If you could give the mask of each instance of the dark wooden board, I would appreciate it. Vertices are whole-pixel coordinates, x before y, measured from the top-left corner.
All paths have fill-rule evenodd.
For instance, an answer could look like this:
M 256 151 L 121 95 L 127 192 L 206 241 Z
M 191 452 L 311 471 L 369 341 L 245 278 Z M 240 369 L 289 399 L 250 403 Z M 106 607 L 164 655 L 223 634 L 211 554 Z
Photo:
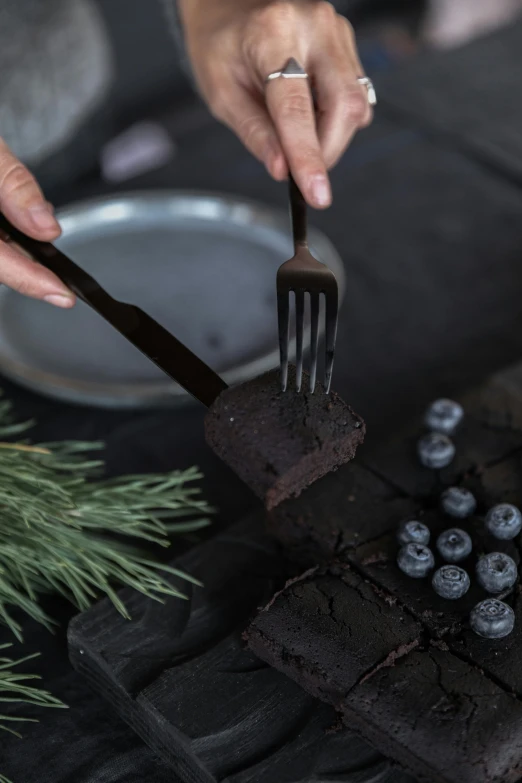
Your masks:
M 411 779 L 346 728 L 340 727 L 335 710 L 310 696 L 288 678 L 266 665 L 245 648 L 240 636 L 249 621 L 292 571 L 275 543 L 264 531 L 262 512 L 238 524 L 183 556 L 176 565 L 205 580 L 205 588 L 191 590 L 189 601 L 169 600 L 162 606 L 125 589 L 121 594 L 133 616 L 133 622 L 124 621 L 106 600 L 78 616 L 69 628 L 70 657 L 74 666 L 170 767 L 183 783 L 331 783 L 335 781 L 389 783 L 407 783 Z

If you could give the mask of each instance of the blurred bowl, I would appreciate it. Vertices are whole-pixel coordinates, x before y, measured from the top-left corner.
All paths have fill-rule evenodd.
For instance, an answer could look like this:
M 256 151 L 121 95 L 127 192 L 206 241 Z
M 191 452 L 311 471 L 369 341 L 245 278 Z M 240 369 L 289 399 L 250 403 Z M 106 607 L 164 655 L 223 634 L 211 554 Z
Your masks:
M 131 193 L 92 200 L 70 206 L 57 213 L 64 233 L 55 244 L 94 277 L 115 297 L 140 306 L 225 378 L 228 384 L 241 382 L 278 365 L 275 277 L 278 266 L 293 254 L 288 215 L 248 201 L 219 194 L 163 191 Z M 189 395 L 177 386 L 89 307 L 79 302 L 73 310 L 60 310 L 5 289 L 0 290 L 0 373 L 37 392 L 63 400 L 104 407 L 151 407 L 191 401 Z M 311 251 L 336 273 L 342 299 L 345 280 L 342 262 L 329 240 L 314 228 L 309 233 Z

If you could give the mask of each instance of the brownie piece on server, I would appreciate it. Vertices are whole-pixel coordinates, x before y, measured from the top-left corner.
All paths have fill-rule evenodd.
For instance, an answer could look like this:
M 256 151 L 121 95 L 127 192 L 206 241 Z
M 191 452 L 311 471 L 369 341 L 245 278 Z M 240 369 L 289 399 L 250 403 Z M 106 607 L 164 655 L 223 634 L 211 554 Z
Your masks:
M 354 457 L 357 448 L 364 438 L 365 430 L 364 421 L 334 392 L 326 396 L 320 384 L 314 394 L 295 392 L 295 369 L 289 373 L 289 390 L 281 393 L 279 370 L 274 370 L 253 380 L 228 389 L 221 394 L 208 411 L 205 422 L 206 439 L 209 445 L 264 502 L 269 510 L 285 499 L 297 495 L 310 484 Z M 307 389 L 308 379 L 305 373 L 303 388 Z
M 402 520 L 415 516 L 417 509 L 416 502 L 405 496 L 388 483 L 354 461 L 343 466 L 337 471 L 322 478 L 307 489 L 298 498 L 285 501 L 271 511 L 268 517 L 268 529 L 291 554 L 293 558 L 306 565 L 328 562 L 344 556 L 347 551 L 382 535 L 391 529 L 395 529 Z
M 518 780 L 522 772 L 522 702 L 477 666 L 454 655 L 444 642 L 429 642 L 421 626 L 388 595 L 366 582 L 349 568 L 335 567 L 327 571 L 306 574 L 301 580 L 290 582 L 256 618 L 245 634 L 249 647 L 260 657 L 296 681 L 310 693 L 331 704 L 340 712 L 344 723 L 413 773 L 419 781 L 430 783 L 510 783 Z

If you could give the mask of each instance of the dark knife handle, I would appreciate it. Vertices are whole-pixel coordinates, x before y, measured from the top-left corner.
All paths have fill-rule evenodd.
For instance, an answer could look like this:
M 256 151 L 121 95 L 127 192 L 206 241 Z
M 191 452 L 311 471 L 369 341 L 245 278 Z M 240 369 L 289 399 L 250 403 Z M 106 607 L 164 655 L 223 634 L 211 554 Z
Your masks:
M 0 212 L 0 240 L 14 243 L 57 276 L 76 296 L 92 308 L 126 338 L 165 373 L 205 405 L 209 407 L 227 386 L 219 376 L 174 336 L 138 307 L 116 300 L 101 287 L 97 281 L 51 243 L 43 242 L 29 237 L 17 229 Z

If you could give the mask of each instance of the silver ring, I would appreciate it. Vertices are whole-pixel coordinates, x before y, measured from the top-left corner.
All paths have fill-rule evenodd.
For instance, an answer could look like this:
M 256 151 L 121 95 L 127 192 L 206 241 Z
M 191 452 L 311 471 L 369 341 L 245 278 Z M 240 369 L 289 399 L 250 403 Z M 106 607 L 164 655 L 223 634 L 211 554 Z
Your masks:
M 271 73 L 267 76 L 265 81 L 268 82 L 280 78 L 288 78 L 307 79 L 308 75 L 294 58 L 290 58 L 287 62 L 282 70 Z
M 377 100 L 376 93 L 373 83 L 371 79 L 367 77 L 360 77 L 356 80 L 361 86 L 365 86 L 367 91 L 367 96 L 369 104 L 373 107 L 377 104 Z

